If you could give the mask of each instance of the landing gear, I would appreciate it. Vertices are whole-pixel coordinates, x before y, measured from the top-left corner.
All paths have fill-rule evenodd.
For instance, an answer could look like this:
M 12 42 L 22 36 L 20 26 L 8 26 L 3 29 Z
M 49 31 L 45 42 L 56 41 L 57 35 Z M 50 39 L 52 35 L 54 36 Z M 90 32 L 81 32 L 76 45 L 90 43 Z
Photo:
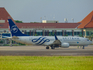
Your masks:
M 51 49 L 55 49 L 55 47 L 53 46 L 51 46 Z M 49 46 L 47 46 L 46 49 L 49 49 Z
M 52 45 L 51 49 L 55 49 L 54 45 L 53 47 Z
M 55 46 L 57 45 L 51 45 L 51 47 L 50 45 L 51 49 L 55 49 Z M 46 46 L 46 49 L 49 49 L 49 46 Z
M 46 49 L 49 49 L 49 46 L 47 46 Z
M 52 44 L 51 49 L 55 49 L 55 45 L 53 45 Z

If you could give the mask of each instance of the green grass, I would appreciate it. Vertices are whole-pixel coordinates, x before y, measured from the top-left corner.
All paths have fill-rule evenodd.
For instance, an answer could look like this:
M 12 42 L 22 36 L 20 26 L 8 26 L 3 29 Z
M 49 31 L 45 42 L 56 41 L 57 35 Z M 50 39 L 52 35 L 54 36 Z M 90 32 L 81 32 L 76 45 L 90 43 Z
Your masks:
M 93 56 L 0 56 L 0 70 L 93 70 Z

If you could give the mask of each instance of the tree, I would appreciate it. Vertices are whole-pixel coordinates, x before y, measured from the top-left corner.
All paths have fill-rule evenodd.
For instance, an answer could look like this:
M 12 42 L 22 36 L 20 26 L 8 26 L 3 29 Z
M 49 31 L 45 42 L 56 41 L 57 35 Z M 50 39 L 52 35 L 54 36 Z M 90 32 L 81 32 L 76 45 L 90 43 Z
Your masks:
M 22 21 L 16 20 L 14 21 L 17 23 L 24 23 Z
M 35 34 L 35 36 L 38 36 L 38 34 Z
M 82 37 L 82 34 L 79 34 L 79 37 Z

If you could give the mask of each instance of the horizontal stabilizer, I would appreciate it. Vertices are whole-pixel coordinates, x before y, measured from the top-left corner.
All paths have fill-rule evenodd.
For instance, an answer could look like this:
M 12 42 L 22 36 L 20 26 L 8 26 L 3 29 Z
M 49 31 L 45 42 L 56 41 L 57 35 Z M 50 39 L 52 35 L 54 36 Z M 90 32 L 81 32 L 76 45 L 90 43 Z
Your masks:
M 20 39 L 16 36 L 13 36 L 12 39 Z
M 2 36 L 2 38 L 0 38 L 1 39 L 11 39 L 13 37 L 6 36 Z

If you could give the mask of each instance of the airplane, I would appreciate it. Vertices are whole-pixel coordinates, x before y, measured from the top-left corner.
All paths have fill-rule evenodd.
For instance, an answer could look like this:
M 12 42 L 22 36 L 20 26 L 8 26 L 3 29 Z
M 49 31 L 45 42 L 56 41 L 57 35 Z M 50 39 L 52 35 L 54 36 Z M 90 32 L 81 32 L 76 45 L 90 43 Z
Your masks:
M 46 49 L 49 49 L 50 46 L 52 50 L 53 49 L 60 47 L 64 48 L 68 48 L 70 46 L 83 46 L 83 50 L 85 46 L 87 46 L 92 43 L 88 38 L 81 37 L 71 36 L 55 36 L 57 35 L 53 36 L 29 36 L 25 34 L 23 34 L 12 20 L 13 19 L 8 19 L 11 33 L 12 35 L 12 40 L 13 40 L 20 43 L 26 44 L 41 45 L 46 46 Z

